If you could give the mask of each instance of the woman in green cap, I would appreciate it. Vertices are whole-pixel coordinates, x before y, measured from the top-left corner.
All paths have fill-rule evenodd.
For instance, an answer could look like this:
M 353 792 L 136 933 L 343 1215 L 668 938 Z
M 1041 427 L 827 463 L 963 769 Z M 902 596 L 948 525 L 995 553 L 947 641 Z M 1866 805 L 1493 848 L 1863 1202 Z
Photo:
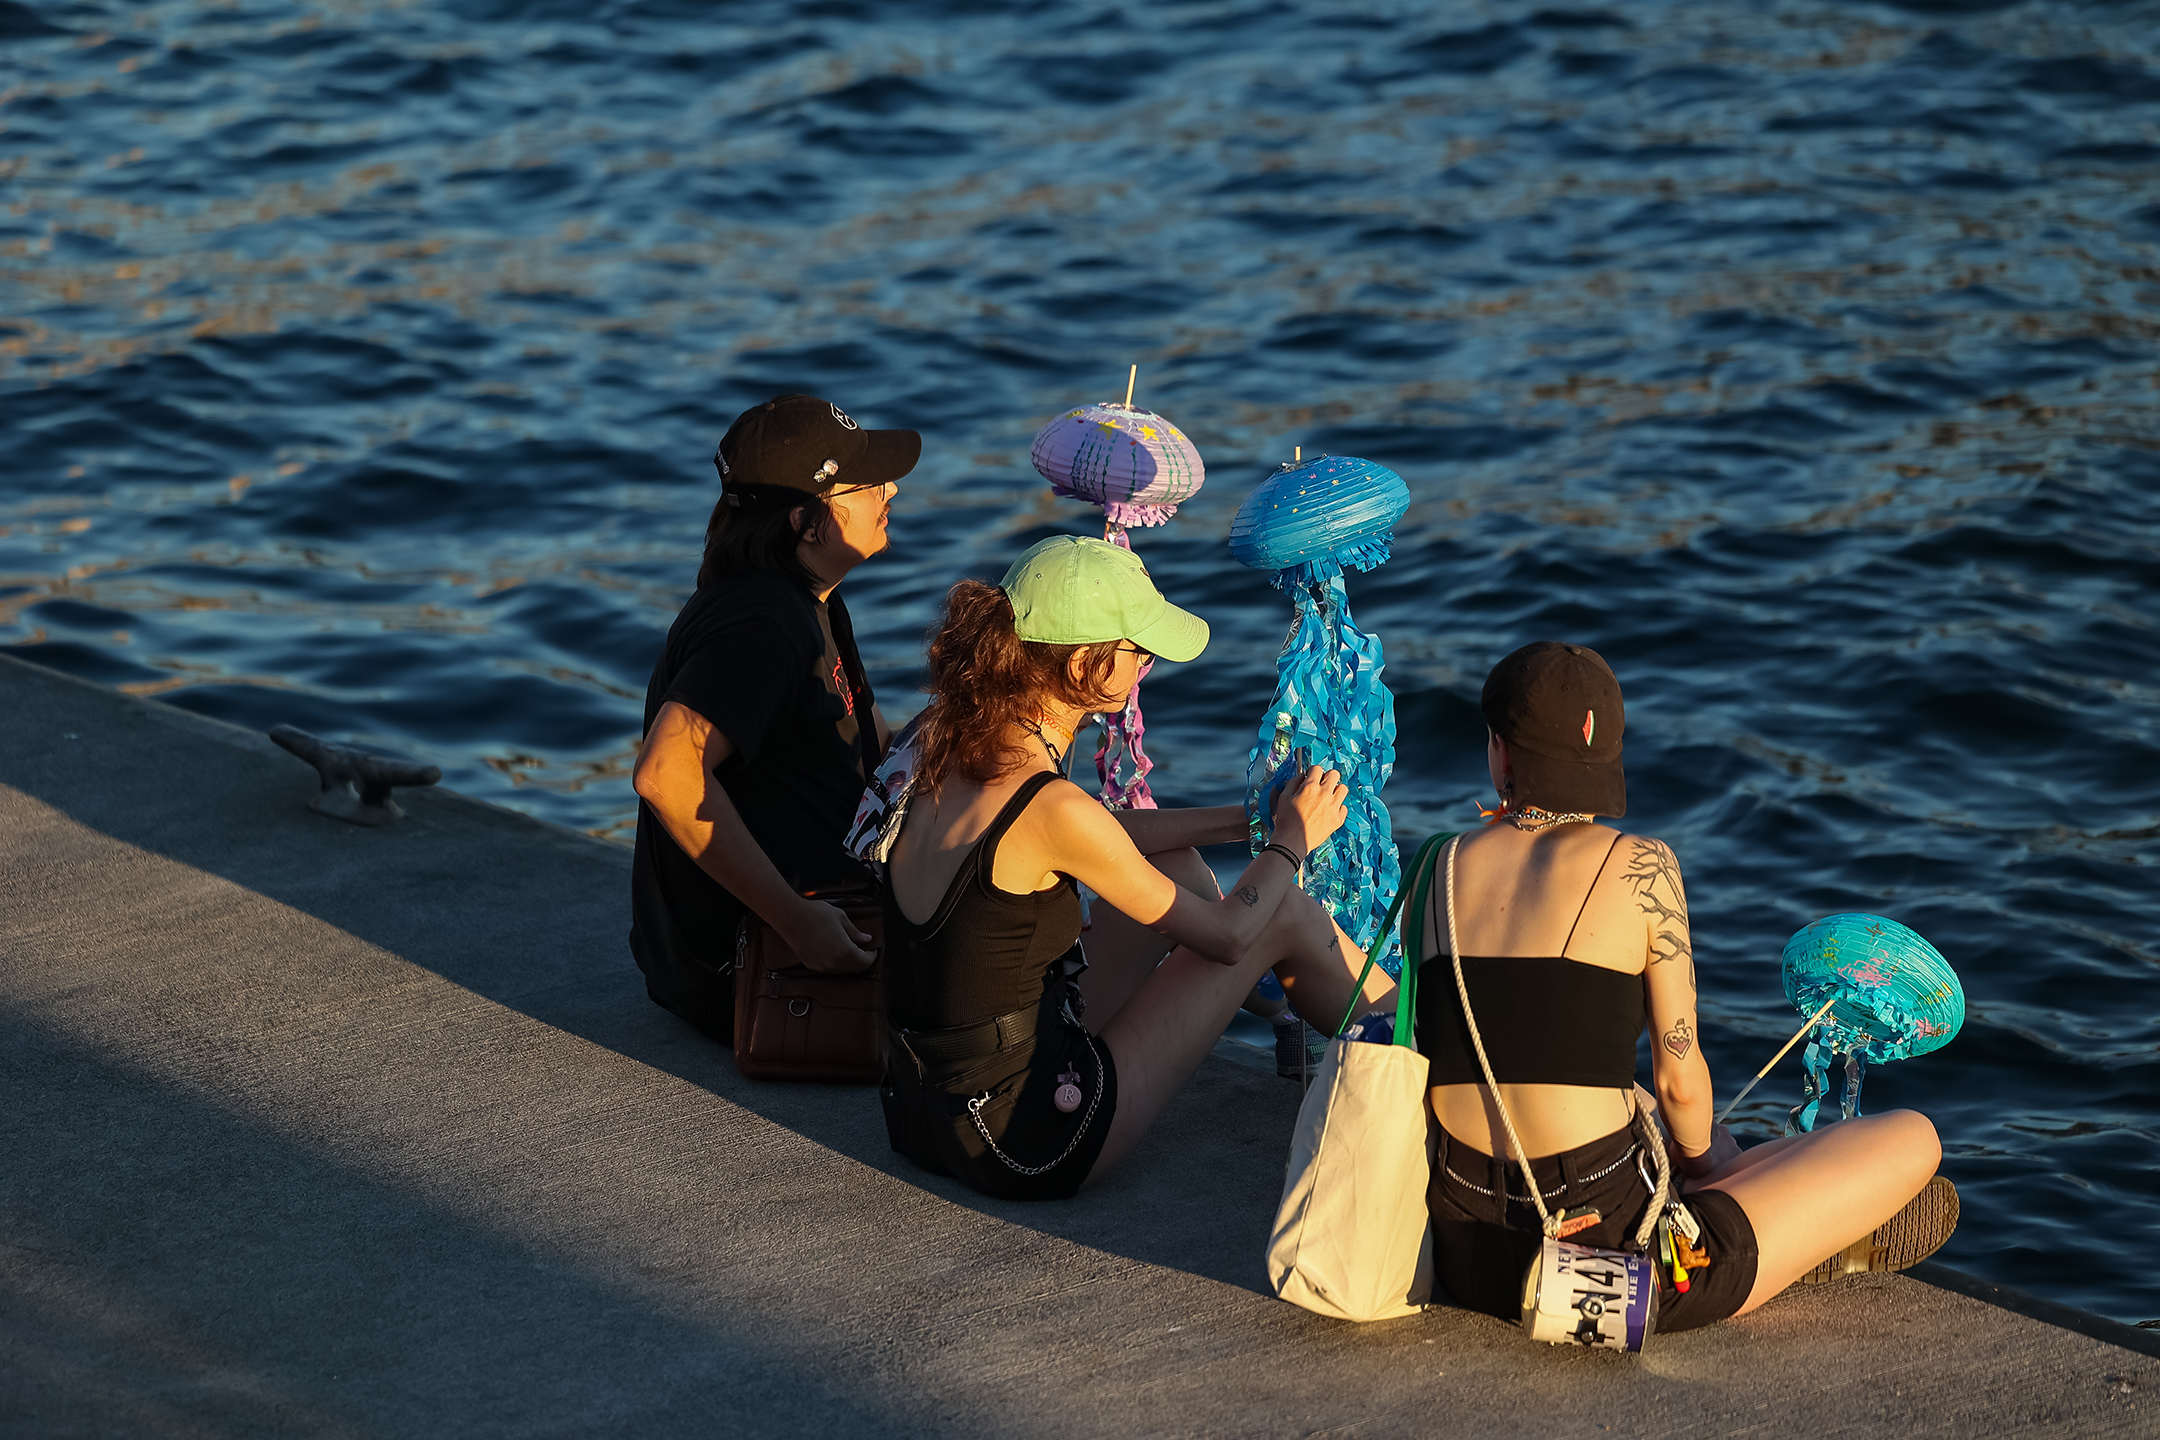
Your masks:
M 1243 839 L 1242 808 L 1111 812 L 1061 775 L 1074 734 L 1089 714 L 1120 710 L 1148 659 L 1193 660 L 1207 643 L 1207 624 L 1166 601 L 1133 552 L 1093 539 L 1059 536 L 1030 548 L 995 587 L 965 580 L 953 588 L 929 650 L 931 702 L 918 722 L 919 757 L 907 813 L 889 852 L 884 891 L 891 1059 L 883 1095 L 893 1146 L 923 1166 L 1004 1198 L 1064 1198 L 1126 1154 L 1197 1066 L 1262 973 L 1272 968 L 1311 1013 L 1340 1013 L 1364 956 L 1296 883 L 1305 856 L 1343 823 L 1345 790 L 1334 771 L 1309 770 L 1280 797 L 1271 841 L 1223 898 L 1192 846 Z M 1079 883 L 1098 897 L 1085 951 Z

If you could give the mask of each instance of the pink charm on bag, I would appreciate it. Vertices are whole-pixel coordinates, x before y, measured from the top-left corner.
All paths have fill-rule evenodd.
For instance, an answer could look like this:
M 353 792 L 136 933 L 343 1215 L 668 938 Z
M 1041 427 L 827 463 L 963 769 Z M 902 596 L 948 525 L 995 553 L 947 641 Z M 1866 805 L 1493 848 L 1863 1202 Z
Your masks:
M 1078 1109 L 1082 1102 L 1083 1096 L 1078 1083 L 1081 1077 L 1078 1071 L 1069 1069 L 1058 1076 L 1060 1085 L 1054 1095 L 1054 1103 L 1061 1112 L 1070 1113 Z

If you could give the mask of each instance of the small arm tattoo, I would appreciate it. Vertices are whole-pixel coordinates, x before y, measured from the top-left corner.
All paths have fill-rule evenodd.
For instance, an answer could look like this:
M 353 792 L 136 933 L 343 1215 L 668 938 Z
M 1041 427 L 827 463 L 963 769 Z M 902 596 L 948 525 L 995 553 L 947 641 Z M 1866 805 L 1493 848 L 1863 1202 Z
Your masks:
M 1256 906 L 1260 898 L 1259 893 L 1254 885 L 1248 884 L 1234 892 L 1236 897 L 1242 901 L 1248 908 Z
M 1637 839 L 1623 879 L 1634 893 L 1638 908 L 1652 926 L 1649 961 L 1651 965 L 1681 960 L 1692 993 L 1697 988 L 1687 906 L 1677 860 L 1670 848 L 1659 840 Z
M 1672 1028 L 1661 1037 L 1665 1048 L 1675 1059 L 1683 1058 L 1693 1044 L 1693 1032 L 1686 1018 L 1682 1017 L 1676 1021 Z

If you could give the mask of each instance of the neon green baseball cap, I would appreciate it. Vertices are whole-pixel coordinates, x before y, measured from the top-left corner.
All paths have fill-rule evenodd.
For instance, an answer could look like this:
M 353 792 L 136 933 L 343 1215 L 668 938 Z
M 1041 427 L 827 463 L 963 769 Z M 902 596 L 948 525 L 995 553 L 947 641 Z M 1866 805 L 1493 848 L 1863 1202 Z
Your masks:
M 1195 659 L 1206 646 L 1210 629 L 1204 620 L 1169 603 L 1152 581 L 1143 562 L 1131 551 L 1101 540 L 1075 536 L 1055 536 L 1032 545 L 1010 568 L 999 585 L 1014 607 L 1016 632 L 1022 640 L 1061 644 L 1086 644 L 1125 639 L 1161 658 L 1181 662 Z

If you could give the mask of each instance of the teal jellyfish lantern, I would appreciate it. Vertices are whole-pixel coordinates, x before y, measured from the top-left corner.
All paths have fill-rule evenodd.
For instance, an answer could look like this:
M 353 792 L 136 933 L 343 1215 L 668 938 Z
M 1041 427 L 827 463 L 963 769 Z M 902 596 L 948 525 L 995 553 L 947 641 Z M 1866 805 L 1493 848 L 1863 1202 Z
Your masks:
M 1840 1104 L 1843 1118 L 1856 1116 L 1867 1065 L 1928 1053 L 1949 1042 L 1962 1026 L 1966 1008 L 1961 982 L 1946 960 L 1921 936 L 1900 923 L 1870 914 L 1845 913 L 1819 919 L 1797 931 L 1784 947 L 1782 965 L 1785 995 L 1804 1015 L 1829 1006 L 1805 1047 L 1803 1100 L 1788 1119 L 1786 1134 L 1813 1130 L 1830 1085 L 1829 1073 L 1835 1056 L 1844 1056 L 1844 1080 Z
M 1107 402 L 1075 408 L 1056 417 L 1035 436 L 1030 459 L 1058 496 L 1086 499 L 1104 508 L 1104 540 L 1131 549 L 1128 528 L 1162 525 L 1204 484 L 1204 466 L 1196 448 L 1178 428 L 1159 415 L 1133 407 L 1131 377 L 1125 403 Z M 1123 713 L 1103 716 L 1103 734 L 1096 758 L 1103 803 L 1111 809 L 1156 808 L 1146 777 L 1153 766 L 1143 749 L 1144 725 L 1137 682 Z
M 1392 528 L 1408 507 L 1408 489 L 1396 473 L 1371 461 L 1348 457 L 1322 457 L 1283 468 L 1262 482 L 1238 510 L 1229 539 L 1232 555 L 1248 567 L 1268 572 L 1272 584 L 1293 598 L 1295 619 L 1277 662 L 1278 682 L 1249 758 L 1247 812 L 1251 850 L 1257 854 L 1265 840 L 1272 791 L 1295 758 L 1339 770 L 1349 789 L 1347 821 L 1311 859 L 1304 885 L 1361 947 L 1372 944 L 1401 876 L 1388 813 L 1378 796 L 1395 763 L 1394 699 L 1382 680 L 1382 642 L 1355 626 L 1344 582 L 1344 569 L 1371 570 L 1389 558 Z M 1398 942 L 1380 960 L 1393 976 L 1401 972 Z

